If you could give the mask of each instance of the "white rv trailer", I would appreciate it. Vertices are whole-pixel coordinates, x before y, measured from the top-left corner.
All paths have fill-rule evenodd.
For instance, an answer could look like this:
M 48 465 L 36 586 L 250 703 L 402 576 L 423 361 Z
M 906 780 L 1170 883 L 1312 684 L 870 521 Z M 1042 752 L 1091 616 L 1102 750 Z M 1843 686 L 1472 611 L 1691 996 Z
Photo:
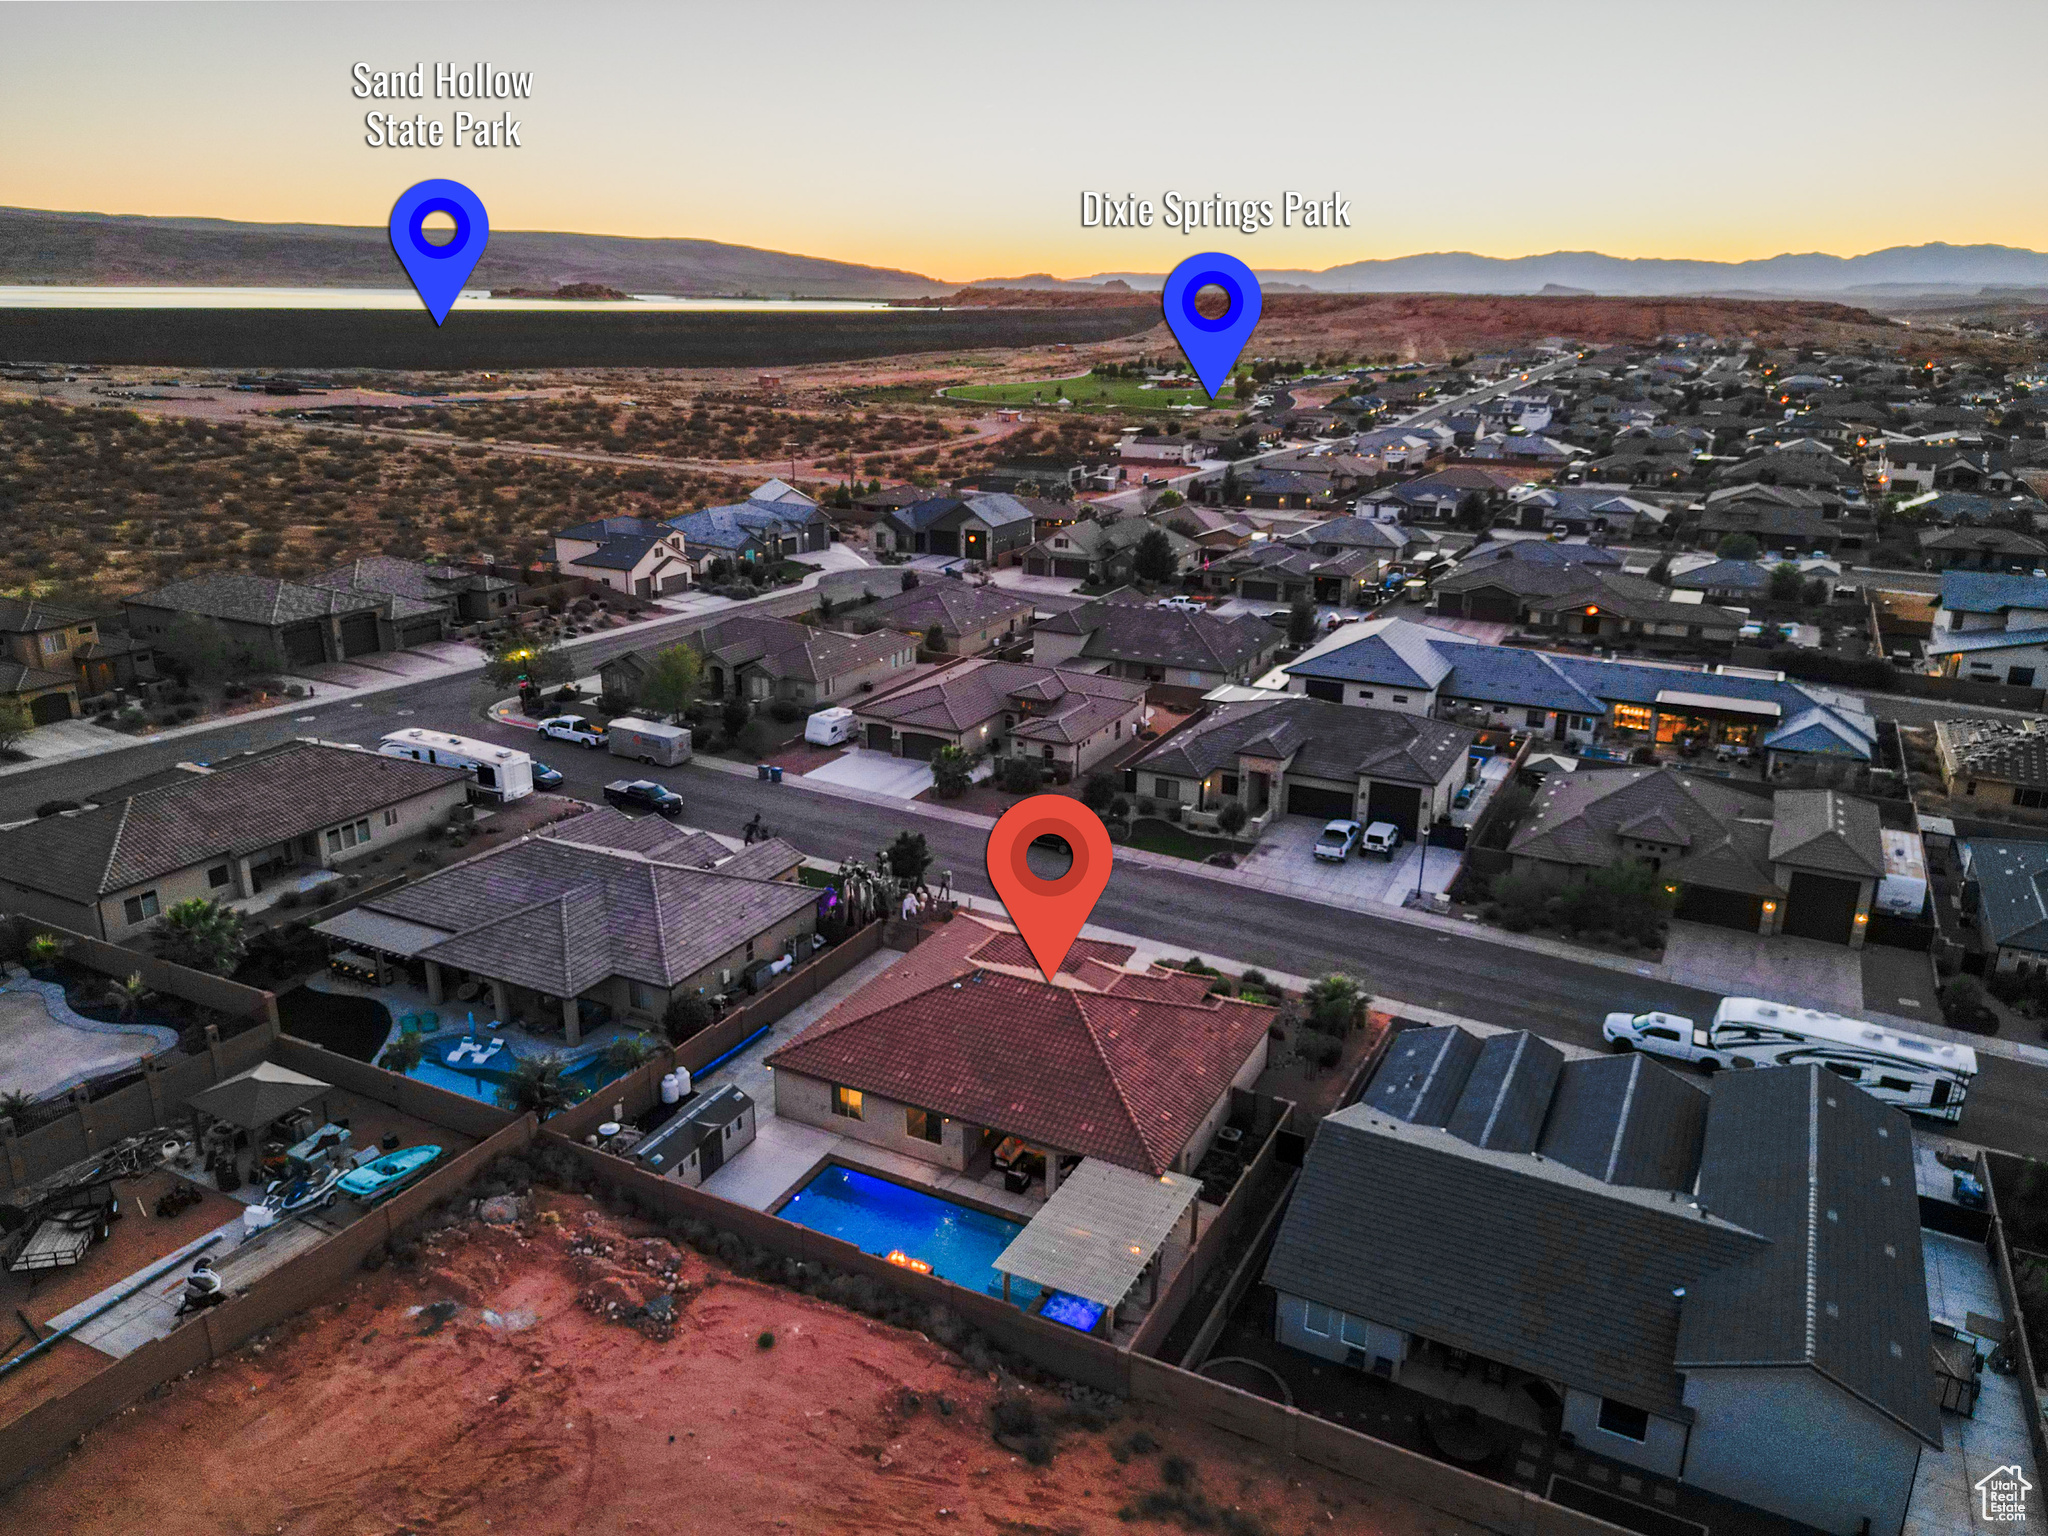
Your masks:
M 461 767 L 470 773 L 479 797 L 505 804 L 533 794 L 533 759 L 525 752 L 491 743 L 419 728 L 406 728 L 382 736 L 377 751 L 382 755 L 411 758 L 425 763 Z
M 1815 1063 L 1909 1113 L 1957 1122 L 1978 1067 L 1973 1049 L 1833 1014 L 1752 998 L 1724 998 L 1710 1022 L 1702 1025 L 1680 1016 L 1658 1012 L 1607 1015 L 1602 1035 L 1619 1050 L 1635 1049 L 1696 1064 L 1706 1071 Z

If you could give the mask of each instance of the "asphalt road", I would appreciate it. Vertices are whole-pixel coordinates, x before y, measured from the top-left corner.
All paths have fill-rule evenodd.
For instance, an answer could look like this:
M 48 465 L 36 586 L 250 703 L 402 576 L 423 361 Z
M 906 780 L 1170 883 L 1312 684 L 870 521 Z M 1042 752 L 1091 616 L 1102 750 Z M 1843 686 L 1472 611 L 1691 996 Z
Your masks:
M 1600 1020 L 1607 1011 L 1662 1009 L 1694 1017 L 1713 1010 L 1715 994 L 1464 937 L 1253 890 L 1229 894 L 1212 879 L 1126 865 L 1117 869 L 1092 915 L 1099 926 L 1303 976 L 1343 969 L 1377 995 L 1598 1049 Z M 303 734 L 366 744 L 403 725 L 438 727 L 532 749 L 541 745 L 533 733 L 491 722 L 483 715 L 492 691 L 476 675 L 443 679 L 159 744 L 0 777 L 0 821 L 28 816 L 42 799 L 86 796 L 184 759 L 207 760 Z M 897 814 L 811 792 L 790 783 L 774 786 L 693 765 L 658 771 L 634 764 L 629 775 L 658 777 L 686 796 L 688 823 L 735 836 L 758 810 L 768 828 L 816 857 L 869 856 L 904 827 L 922 831 L 958 889 L 989 897 L 982 831 L 907 810 Z M 2048 1130 L 2038 1110 L 2048 1099 L 2048 1071 L 1987 1055 L 1957 1136 L 2014 1153 L 2048 1157 Z M 551 742 L 539 754 L 565 773 L 564 791 L 597 801 L 602 784 L 629 771 L 605 755 Z M 578 657 L 586 670 L 612 652 L 650 643 L 645 632 L 588 647 Z

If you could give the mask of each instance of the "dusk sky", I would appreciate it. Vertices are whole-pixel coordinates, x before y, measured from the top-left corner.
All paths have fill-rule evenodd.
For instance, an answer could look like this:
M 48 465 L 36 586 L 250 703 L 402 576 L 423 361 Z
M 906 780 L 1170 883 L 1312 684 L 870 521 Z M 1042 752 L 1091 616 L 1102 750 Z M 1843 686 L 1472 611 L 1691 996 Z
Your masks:
M 1575 248 L 1619 255 L 1738 259 L 1814 249 L 1843 255 L 1932 240 L 2048 248 L 2048 126 L 2027 63 L 2048 57 L 2048 7 L 2026 0 L 1943 5 L 1786 3 L 1308 4 L 871 4 L 751 0 L 748 4 L 14 4 L 0 9 L 0 204 L 65 210 L 380 225 L 399 190 L 427 176 L 457 176 L 479 192 L 496 227 L 698 237 L 916 270 L 940 278 L 1167 268 L 1213 235 L 1080 228 L 1080 193 L 1349 197 L 1350 230 L 1268 230 L 1227 244 L 1254 265 L 1312 267 L 1440 249 L 1509 256 Z M 364 144 L 364 112 L 495 115 L 507 107 L 522 124 L 518 150 L 376 150 Z M 433 63 L 480 60 L 534 75 L 531 101 L 479 105 L 430 99 Z M 349 71 L 359 60 L 378 70 L 426 65 L 430 98 L 418 103 L 356 100 Z

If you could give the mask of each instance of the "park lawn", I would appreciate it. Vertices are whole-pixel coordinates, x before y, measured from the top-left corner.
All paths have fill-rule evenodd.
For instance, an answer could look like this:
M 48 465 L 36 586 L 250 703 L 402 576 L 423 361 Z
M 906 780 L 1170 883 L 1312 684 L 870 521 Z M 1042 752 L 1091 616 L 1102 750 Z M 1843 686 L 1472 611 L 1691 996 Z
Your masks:
M 1146 388 L 1140 379 L 1100 378 L 1086 374 L 1062 380 L 1038 380 L 949 387 L 944 393 L 948 400 L 1019 406 L 1056 406 L 1061 388 L 1077 408 L 1087 410 L 1123 409 L 1164 411 L 1188 404 L 1202 409 L 1240 409 L 1240 403 L 1228 397 L 1212 403 L 1200 387 L 1179 389 Z

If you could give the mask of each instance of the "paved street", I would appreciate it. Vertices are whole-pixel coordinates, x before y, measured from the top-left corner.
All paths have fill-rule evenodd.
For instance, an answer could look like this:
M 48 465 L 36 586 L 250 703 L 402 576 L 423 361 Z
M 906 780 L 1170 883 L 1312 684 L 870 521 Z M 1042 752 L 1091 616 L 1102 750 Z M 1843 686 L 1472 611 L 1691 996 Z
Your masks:
M 1376 994 L 1502 1026 L 1527 1027 L 1556 1039 L 1598 1048 L 1600 1019 L 1608 1010 L 1661 1008 L 1695 1016 L 1711 1010 L 1717 999 L 1705 991 L 1383 918 L 1247 887 L 1221 910 L 1217 882 L 1169 870 L 1119 865 L 1093 915 L 1095 923 L 1170 944 L 1305 976 L 1343 968 Z M 305 734 L 366 744 L 403 725 L 435 725 L 532 749 L 532 733 L 485 720 L 491 689 L 470 676 L 438 679 L 348 703 L 320 705 L 291 716 L 235 725 L 171 742 L 0 776 L 0 820 L 29 816 L 41 799 L 86 795 L 183 759 L 207 759 Z M 908 808 L 893 812 L 804 790 L 794 780 L 774 787 L 702 766 L 653 771 L 688 796 L 690 822 L 718 833 L 737 834 L 758 809 L 768 827 L 813 855 L 830 859 L 870 854 L 903 826 L 921 830 L 963 891 L 993 896 L 982 870 L 986 830 Z M 2048 1070 L 1988 1055 L 1958 1136 L 2014 1152 L 2048 1156 L 2048 1131 L 2039 1110 L 2048 1099 Z M 566 791 L 594 800 L 613 772 L 611 758 L 556 746 L 546 756 L 567 775 Z M 646 632 L 590 645 L 578 655 L 583 669 L 651 638 Z

